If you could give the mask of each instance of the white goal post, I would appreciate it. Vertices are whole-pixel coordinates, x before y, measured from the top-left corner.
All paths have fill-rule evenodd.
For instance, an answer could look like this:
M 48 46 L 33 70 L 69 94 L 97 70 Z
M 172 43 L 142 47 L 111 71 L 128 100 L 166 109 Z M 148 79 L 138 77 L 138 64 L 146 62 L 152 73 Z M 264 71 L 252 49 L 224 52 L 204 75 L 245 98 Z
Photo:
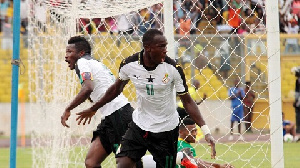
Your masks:
M 163 31 L 168 41 L 168 55 L 182 65 L 187 78 L 187 83 L 191 88 L 193 80 L 198 80 L 201 84 L 200 88 L 192 93 L 197 100 L 201 100 L 205 94 L 207 98 L 198 106 L 217 142 L 224 149 L 213 162 L 218 163 L 228 163 L 242 167 L 284 167 L 281 116 L 282 111 L 281 102 L 281 79 L 278 19 L 278 4 L 269 0 L 265 0 L 261 19 L 257 8 L 258 4 L 251 7 L 245 3 L 238 8 L 243 11 L 247 6 L 259 24 L 266 26 L 264 31 L 260 34 L 253 33 L 257 26 L 252 27 L 248 22 L 250 16 L 240 16 L 241 25 L 237 28 L 232 30 L 229 8 L 233 8 L 230 0 L 224 0 L 223 6 L 217 6 L 214 1 L 208 0 L 208 4 L 196 6 L 194 0 L 186 0 L 191 5 L 184 4 L 185 0 L 45 0 L 29 0 L 30 11 L 28 33 L 29 40 L 28 51 L 28 69 L 31 123 L 32 130 L 31 135 L 33 158 L 33 167 L 57 168 L 70 167 L 84 167 L 84 160 L 89 146 L 93 131 L 99 123 L 101 116 L 95 116 L 90 125 L 78 126 L 75 120 L 75 113 L 91 105 L 88 101 L 74 109 L 68 121 L 71 128 L 64 128 L 60 123 L 60 117 L 68 103 L 74 98 L 80 88 L 76 74 L 69 70 L 65 61 L 65 49 L 68 39 L 75 35 L 84 35 L 91 44 L 93 57 L 103 62 L 116 76 L 121 60 L 142 49 L 141 40 L 144 30 L 151 28 L 157 28 Z M 250 124 L 254 133 L 248 133 L 247 122 L 243 120 L 241 134 L 245 139 L 239 139 L 238 127 L 235 122 L 233 129 L 233 139 L 229 141 L 231 115 L 233 111 L 227 90 L 232 87 L 236 78 L 243 89 L 246 85 L 246 81 L 252 81 L 251 86 L 256 96 L 252 120 Z M 204 159 L 209 159 L 210 150 L 202 140 L 193 146 L 199 151 L 198 156 Z M 134 107 L 135 104 L 135 89 L 129 83 L 123 92 Z M 114 155 L 110 155 L 101 167 L 115 167 Z M 238 34 L 238 29 L 242 24 L 246 24 L 248 33 Z M 184 30 L 184 24 L 192 17 L 188 30 Z M 125 31 L 120 25 L 125 20 L 128 24 Z M 242 144 L 246 146 L 244 150 L 235 149 Z M 255 153 L 251 157 L 245 156 L 250 151 Z M 193 14 L 195 10 L 198 11 L 196 19 Z M 186 13 L 187 19 L 182 19 Z

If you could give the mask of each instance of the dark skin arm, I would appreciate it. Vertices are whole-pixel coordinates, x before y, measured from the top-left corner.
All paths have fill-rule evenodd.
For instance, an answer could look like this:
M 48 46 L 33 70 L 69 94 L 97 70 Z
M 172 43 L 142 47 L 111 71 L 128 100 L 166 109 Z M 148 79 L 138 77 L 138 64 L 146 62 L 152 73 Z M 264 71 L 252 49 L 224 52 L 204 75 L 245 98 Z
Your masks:
M 189 93 L 187 93 L 179 96 L 181 100 L 186 111 L 189 115 L 195 122 L 198 126 L 203 127 L 201 126 L 205 125 L 205 122 L 195 102 L 191 97 Z M 205 140 L 210 144 L 211 148 L 211 158 L 215 158 L 216 155 L 215 144 L 213 137 L 212 138 L 211 134 L 206 134 L 205 136 Z
M 109 87 L 106 92 L 104 96 L 90 108 L 76 114 L 79 116 L 76 119 L 77 122 L 78 120 L 78 125 L 80 125 L 83 120 L 83 126 L 88 120 L 88 124 L 90 123 L 91 119 L 91 118 L 95 113 L 97 110 L 117 97 L 123 90 L 125 86 L 129 81 L 130 80 L 124 81 L 117 79 L 114 84 Z
M 69 125 L 66 124 L 66 122 L 68 119 L 70 115 L 70 111 L 75 108 L 82 103 L 87 99 L 88 99 L 94 88 L 94 84 L 93 81 L 89 80 L 85 80 L 82 85 L 82 87 L 80 91 L 70 104 L 69 104 L 65 110 L 65 111 L 61 117 L 61 124 L 64 126 L 69 128 Z

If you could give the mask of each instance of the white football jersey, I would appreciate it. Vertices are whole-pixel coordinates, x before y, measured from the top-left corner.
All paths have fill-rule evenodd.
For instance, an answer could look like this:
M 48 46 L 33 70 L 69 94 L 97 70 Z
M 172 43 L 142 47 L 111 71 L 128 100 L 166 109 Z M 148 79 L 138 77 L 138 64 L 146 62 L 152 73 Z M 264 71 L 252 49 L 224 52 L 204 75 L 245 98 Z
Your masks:
M 75 67 L 76 72 L 79 78 L 81 83 L 83 82 L 82 78 L 82 74 L 86 72 L 90 72 L 91 74 L 91 79 L 94 83 L 94 89 L 90 96 L 90 98 L 93 102 L 97 102 L 105 93 L 108 88 L 115 82 L 115 78 L 114 76 L 108 68 L 102 63 L 94 59 L 89 55 L 85 55 L 79 59 L 78 60 Z M 99 113 L 101 114 L 101 118 L 103 119 L 117 110 L 129 103 L 127 98 L 121 93 L 120 95 L 110 102 L 106 104 L 97 111 L 96 116 L 98 112 Z
M 166 57 L 164 62 L 160 64 L 156 67 L 151 69 L 148 68 L 143 65 L 143 51 L 139 52 L 123 60 L 120 66 L 119 75 L 119 80 L 131 80 L 136 87 L 137 101 L 137 107 L 133 113 L 133 120 L 141 129 L 155 133 L 173 130 L 179 123 L 178 113 L 176 110 L 176 97 L 175 88 L 178 94 L 184 94 L 188 92 L 188 88 L 186 84 L 185 76 L 182 69 L 175 61 L 168 57 Z

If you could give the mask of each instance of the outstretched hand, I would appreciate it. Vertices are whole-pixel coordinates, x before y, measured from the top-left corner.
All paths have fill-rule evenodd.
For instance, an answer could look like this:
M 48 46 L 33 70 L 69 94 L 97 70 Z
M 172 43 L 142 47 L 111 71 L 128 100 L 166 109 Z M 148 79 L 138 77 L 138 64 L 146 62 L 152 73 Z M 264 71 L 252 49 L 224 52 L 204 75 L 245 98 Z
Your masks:
M 93 116 L 94 116 L 96 112 L 91 110 L 92 109 L 87 109 L 81 112 L 75 114 L 79 116 L 76 118 L 76 120 L 78 123 L 79 126 L 83 120 L 83 125 L 87 124 L 86 123 L 87 121 L 89 125 L 92 117 Z
M 214 159 L 215 159 L 216 154 L 215 145 L 215 141 L 213 137 L 212 138 L 211 134 L 207 134 L 205 135 L 205 139 L 209 144 L 209 145 L 211 148 L 211 158 Z
M 69 125 L 66 124 L 66 122 L 68 119 L 70 115 L 70 111 L 68 111 L 66 110 L 61 117 L 61 124 L 66 127 L 69 128 Z

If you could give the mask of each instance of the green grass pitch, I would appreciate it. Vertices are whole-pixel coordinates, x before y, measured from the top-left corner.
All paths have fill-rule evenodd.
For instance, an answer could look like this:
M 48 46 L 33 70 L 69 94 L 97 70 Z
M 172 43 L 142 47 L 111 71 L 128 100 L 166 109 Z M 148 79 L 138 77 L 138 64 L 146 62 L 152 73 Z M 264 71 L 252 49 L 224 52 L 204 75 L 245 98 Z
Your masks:
M 217 144 L 216 148 L 217 150 L 217 162 L 222 163 L 229 162 L 237 168 L 242 167 L 257 167 L 270 168 L 271 166 L 270 154 L 271 152 L 270 144 L 258 143 L 250 144 L 252 143 L 239 143 L 233 144 L 228 143 L 224 144 Z M 300 163 L 300 143 L 284 143 L 284 162 L 286 168 L 294 168 L 299 167 Z M 17 148 L 17 168 L 32 168 L 32 163 L 31 148 Z M 203 145 L 197 145 L 196 150 L 197 154 L 203 159 L 212 162 L 216 161 L 210 158 L 210 148 L 205 144 Z M 0 168 L 5 168 L 9 167 L 9 148 L 0 148 Z M 114 162 L 114 160 L 106 160 L 106 161 Z M 84 158 L 81 159 L 84 161 Z

